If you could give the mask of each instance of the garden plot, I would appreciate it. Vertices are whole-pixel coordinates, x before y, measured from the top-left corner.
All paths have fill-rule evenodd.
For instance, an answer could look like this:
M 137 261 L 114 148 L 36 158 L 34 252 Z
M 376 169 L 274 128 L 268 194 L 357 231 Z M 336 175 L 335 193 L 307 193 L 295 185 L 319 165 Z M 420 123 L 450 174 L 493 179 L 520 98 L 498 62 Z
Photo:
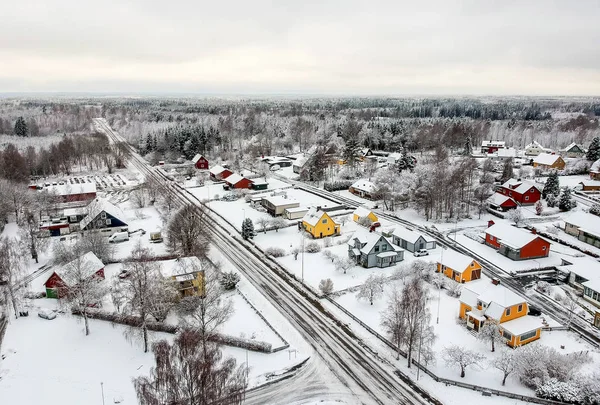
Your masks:
M 459 381 L 520 394 L 534 396 L 534 392 L 521 384 L 515 376 L 511 376 L 507 379 L 506 386 L 502 386 L 502 373 L 491 365 L 500 352 L 502 342 L 497 342 L 495 353 L 491 352 L 489 342 L 483 342 L 477 339 L 475 335 L 466 329 L 463 322 L 458 319 L 460 305 L 459 300 L 446 294 L 446 290 L 439 290 L 427 283 L 430 295 L 428 307 L 431 315 L 430 323 L 436 333 L 436 340 L 433 346 L 436 362 L 427 366 L 432 371 L 439 376 Z M 385 329 L 381 325 L 381 313 L 386 309 L 390 294 L 395 287 L 402 289 L 403 281 L 394 281 L 386 284 L 383 297 L 374 301 L 373 306 L 367 301 L 357 299 L 358 292 L 349 292 L 341 296 L 334 298 L 336 302 L 382 335 L 387 336 Z M 588 351 L 592 359 L 592 363 L 585 365 L 581 372 L 590 373 L 600 365 L 600 351 L 580 339 L 575 333 L 566 331 L 542 331 L 541 338 L 528 345 L 544 345 L 554 348 L 563 354 Z M 453 343 L 476 351 L 485 356 L 485 360 L 479 363 L 477 367 L 467 369 L 465 378 L 460 379 L 460 370 L 454 366 L 447 367 L 442 357 L 442 351 Z M 542 314 L 549 324 L 558 327 L 558 323 L 546 315 Z M 335 314 L 339 312 L 331 305 L 325 302 L 325 306 L 332 309 Z M 406 360 L 401 358 L 399 363 L 406 366 Z M 490 281 L 488 277 L 482 276 L 485 280 Z M 349 324 L 353 326 L 354 322 L 350 320 Z M 439 323 L 436 322 L 439 313 Z

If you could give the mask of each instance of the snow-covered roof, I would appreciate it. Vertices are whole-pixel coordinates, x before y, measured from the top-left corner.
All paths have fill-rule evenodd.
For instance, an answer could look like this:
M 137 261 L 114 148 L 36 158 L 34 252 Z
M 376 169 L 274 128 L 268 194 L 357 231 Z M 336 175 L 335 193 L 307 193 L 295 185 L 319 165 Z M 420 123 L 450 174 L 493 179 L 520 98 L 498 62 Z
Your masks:
M 587 187 L 592 187 L 597 186 L 595 187 L 600 187 L 600 181 L 596 180 L 585 180 L 580 182 L 580 184 Z
M 587 280 L 600 279 L 600 263 L 599 261 L 588 256 L 583 256 L 579 257 L 568 257 L 568 264 L 564 264 L 560 266 L 556 268 L 567 273 L 571 272 Z
M 73 184 L 69 183 L 53 185 L 47 186 L 42 189 L 53 195 L 61 196 L 65 196 L 81 194 L 96 193 L 96 186 L 95 182 L 81 182 L 83 183 Z
M 124 222 L 125 222 L 125 215 L 121 209 L 116 206 L 106 199 L 98 197 L 88 205 L 88 214 L 83 219 L 80 224 L 80 228 L 84 229 L 103 211 L 112 216 Z
M 498 149 L 495 153 L 496 156 L 501 157 L 517 157 L 517 150 L 513 148 L 500 148 L 502 149 Z
M 509 200 L 514 200 L 510 197 L 496 192 L 491 195 L 487 200 L 488 203 L 492 205 L 500 206 Z
M 313 207 L 309 209 L 303 218 L 303 221 L 307 223 L 312 226 L 316 226 L 316 225 L 325 213 L 324 212 Z
M 67 217 L 72 216 L 81 215 L 85 213 L 85 209 L 82 207 L 76 207 L 74 208 L 70 208 L 64 209 L 63 214 L 63 215 Z
M 203 159 L 203 155 L 199 154 L 196 154 L 192 160 L 192 161 L 194 164 L 198 162 L 202 157 Z
M 188 275 L 198 272 L 203 272 L 204 270 L 201 260 L 198 257 L 192 256 L 188 257 L 184 257 L 177 259 L 173 260 L 169 260 L 161 262 L 160 272 L 162 276 L 167 278 Z
M 542 153 L 540 154 L 534 158 L 533 162 L 542 165 L 552 166 L 560 157 L 560 155 L 546 153 Z
M 503 187 L 512 190 L 520 194 L 524 194 L 533 187 L 539 190 L 538 186 L 534 183 L 529 181 L 524 181 L 511 178 L 501 185 Z
M 584 286 L 594 291 L 599 292 L 600 292 L 600 279 L 596 278 L 594 279 L 592 279 L 581 284 Z
M 244 177 L 236 173 L 233 173 L 225 179 L 225 182 L 233 185 L 237 184 L 237 183 L 243 179 L 244 179 Z
M 543 149 L 543 150 L 545 149 L 541 144 L 536 141 L 534 141 L 529 144 L 525 146 L 525 149 Z
M 503 223 L 497 223 L 485 229 L 485 233 L 497 238 L 501 244 L 518 249 L 528 244 L 539 237 L 537 234 Z
M 376 187 L 375 184 L 369 181 L 365 180 L 359 180 L 351 185 L 352 188 L 370 193 L 371 192 L 375 191 Z
M 594 229 L 598 232 L 600 232 L 600 217 L 581 211 L 576 211 L 563 219 L 565 223 L 571 224 L 583 229 Z
M 81 257 L 73 260 L 55 271 L 55 272 L 67 287 L 71 287 L 77 284 L 80 279 L 86 279 L 105 267 L 102 261 L 91 251 Z
M 503 147 L 505 146 L 505 141 L 495 141 L 489 140 L 491 141 L 482 141 L 482 147 L 496 146 Z
M 501 315 L 505 308 L 515 305 L 521 304 L 527 302 L 524 298 L 505 287 L 500 284 L 495 286 L 488 278 L 483 278 L 478 280 L 472 281 L 464 286 L 462 290 L 460 300 L 469 306 L 476 307 L 478 299 L 488 305 L 485 314 L 495 319 L 500 319 Z
M 219 165 L 217 165 L 210 168 L 209 173 L 215 175 L 221 174 L 224 171 L 229 169 L 227 169 Z
M 401 239 L 411 243 L 415 243 L 421 236 L 427 241 L 432 241 L 432 239 L 413 230 L 411 230 L 402 226 L 400 226 L 393 230 L 393 235 Z
M 362 148 L 361 150 L 361 154 L 364 156 L 368 155 L 367 154 L 370 150 L 370 148 Z
M 591 172 L 597 173 L 600 172 L 600 159 L 597 159 L 592 165 L 590 169 L 590 173 Z
M 358 216 L 359 217 L 366 217 L 368 216 L 373 212 L 366 207 L 360 206 L 356 208 L 356 209 L 353 213 L 353 214 Z
M 505 322 L 500 325 L 503 329 L 515 336 L 518 336 L 528 332 L 530 332 L 543 327 L 542 319 L 540 317 L 536 317 L 528 315 L 509 321 Z
M 290 208 L 285 208 L 285 211 L 292 213 L 303 212 L 307 212 L 308 210 L 308 208 L 304 207 L 288 207 Z
M 462 274 L 463 271 L 467 269 L 474 260 L 474 259 L 470 257 L 450 249 L 445 249 L 437 262 L 457 272 Z
M 382 252 L 377 254 L 377 257 L 383 258 L 388 257 L 395 256 L 399 253 L 396 251 L 385 251 L 387 252 Z
M 300 157 L 293 163 L 293 167 L 294 166 L 302 168 L 307 163 L 308 159 L 307 157 Z
M 299 202 L 295 200 L 286 198 L 282 196 L 278 195 L 276 196 L 272 196 L 266 197 L 262 200 L 266 201 L 275 206 L 292 205 L 299 206 Z
M 564 148 L 560 149 L 560 151 L 567 152 L 576 147 L 580 149 L 581 150 L 583 150 L 583 148 L 574 142 Z

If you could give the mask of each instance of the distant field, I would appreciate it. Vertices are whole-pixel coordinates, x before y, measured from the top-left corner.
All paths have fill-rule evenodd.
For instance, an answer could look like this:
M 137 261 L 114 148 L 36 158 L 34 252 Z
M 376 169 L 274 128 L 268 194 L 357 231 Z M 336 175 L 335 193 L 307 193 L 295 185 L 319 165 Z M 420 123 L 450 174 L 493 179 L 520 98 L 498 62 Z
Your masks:
M 6 146 L 10 143 L 16 145 L 19 150 L 24 151 L 27 147 L 32 146 L 38 150 L 41 148 L 45 148 L 54 143 L 58 143 L 63 137 L 63 135 L 51 135 L 40 137 L 19 137 L 12 135 L 0 135 L 0 150 L 4 150 Z

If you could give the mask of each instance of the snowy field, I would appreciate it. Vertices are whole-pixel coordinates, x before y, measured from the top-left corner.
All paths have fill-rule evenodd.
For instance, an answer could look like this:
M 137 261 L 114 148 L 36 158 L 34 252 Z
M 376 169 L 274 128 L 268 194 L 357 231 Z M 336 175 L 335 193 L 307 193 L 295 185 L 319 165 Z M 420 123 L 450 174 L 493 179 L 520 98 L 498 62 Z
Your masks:
M 221 198 L 226 195 L 230 194 L 235 190 L 224 190 L 223 188 L 224 182 L 214 182 L 208 179 L 205 184 L 201 186 L 197 186 L 194 179 L 185 182 L 186 191 L 191 194 L 199 200 L 203 201 L 208 199 L 213 200 Z M 272 177 L 267 177 L 268 186 L 267 190 L 262 190 L 259 192 L 252 190 L 244 190 L 254 194 L 262 194 L 263 192 L 276 190 L 288 187 L 291 185 L 287 183 Z M 263 181 L 265 178 L 252 179 L 258 181 Z

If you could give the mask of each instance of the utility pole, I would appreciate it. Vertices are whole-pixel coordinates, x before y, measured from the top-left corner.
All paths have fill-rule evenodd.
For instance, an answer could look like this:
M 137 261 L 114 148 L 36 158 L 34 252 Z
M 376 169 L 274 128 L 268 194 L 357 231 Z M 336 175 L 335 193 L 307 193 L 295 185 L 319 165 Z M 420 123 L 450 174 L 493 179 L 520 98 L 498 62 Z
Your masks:
M 105 405 L 104 393 L 103 388 L 103 382 L 100 383 L 101 387 L 102 399 L 102 404 Z
M 302 283 L 304 283 L 304 243 L 304 232 L 301 232 L 301 238 L 302 242 L 301 244 L 302 248 L 301 267 L 301 273 Z
M 440 245 L 442 249 L 440 263 L 439 273 L 438 278 L 439 278 L 438 283 L 438 296 L 437 315 L 436 324 L 439 324 L 440 307 L 441 295 L 442 277 L 443 259 L 443 255 L 445 248 L 444 246 L 440 244 Z

